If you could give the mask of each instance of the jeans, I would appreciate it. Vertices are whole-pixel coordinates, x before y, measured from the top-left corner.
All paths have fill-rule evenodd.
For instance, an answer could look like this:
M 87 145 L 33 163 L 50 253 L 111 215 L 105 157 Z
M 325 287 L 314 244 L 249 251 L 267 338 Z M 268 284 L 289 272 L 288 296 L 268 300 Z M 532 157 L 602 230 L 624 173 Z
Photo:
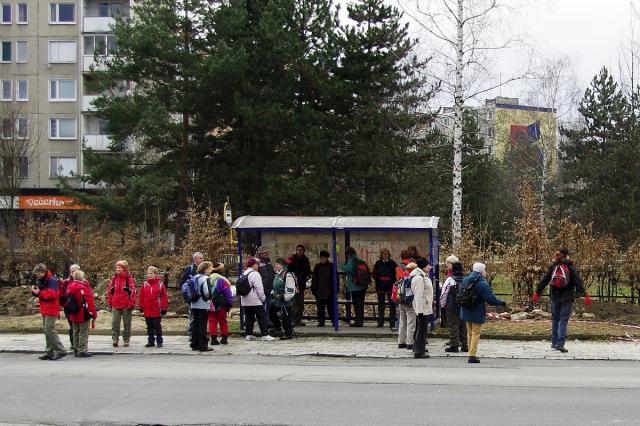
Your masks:
M 467 338 L 469 345 L 469 357 L 475 357 L 477 353 L 477 349 L 480 338 L 482 324 L 476 323 L 466 322 L 467 334 Z
M 161 321 L 161 317 L 145 317 L 146 327 L 147 327 L 148 343 L 153 344 L 157 341 L 158 345 L 163 343 L 162 328 Z
M 331 323 L 335 325 L 333 315 L 334 315 L 333 302 L 330 298 L 329 300 L 316 300 L 317 314 L 318 323 L 324 325 L 326 317 L 326 312 L 328 312 L 329 320 L 330 318 Z
M 124 342 L 129 342 L 131 334 L 132 309 L 117 309 L 113 308 L 112 311 L 112 339 L 114 342 L 118 342 L 120 333 L 120 324 L 122 319 L 123 325 L 123 338 Z
M 76 353 L 83 353 L 87 352 L 88 347 L 89 329 L 90 321 L 86 321 L 81 323 L 72 323 L 73 331 L 73 345 Z
M 412 345 L 414 341 L 414 337 L 416 328 L 416 314 L 411 304 L 398 304 L 399 316 L 398 344 L 405 344 Z
M 460 319 L 459 314 L 460 309 L 456 306 L 457 307 L 450 307 L 446 310 L 447 314 L 447 319 L 450 339 L 450 343 L 452 347 L 459 347 L 457 346 L 467 347 L 467 332 L 465 322 Z
M 191 309 L 194 318 L 192 330 L 192 339 L 190 347 L 195 350 L 206 350 L 208 346 L 207 325 L 209 310 L 205 309 Z
M 572 306 L 572 302 L 567 301 L 563 302 L 557 302 L 551 301 L 552 325 L 552 345 L 557 348 L 564 347 L 565 343 L 568 323 L 571 314 Z
M 426 339 L 428 318 L 423 314 L 418 316 L 417 315 L 416 336 L 414 346 L 414 354 L 424 354 L 426 351 L 427 340 Z
M 282 327 L 284 330 L 285 336 L 293 336 L 293 326 L 290 315 L 290 309 L 285 306 L 279 307 L 271 305 L 270 310 L 270 318 L 274 328 L 279 331 Z M 279 314 L 282 318 L 282 322 L 280 319 Z
M 44 332 L 46 345 L 45 352 L 46 353 L 53 356 L 57 353 L 66 353 L 66 351 L 60 340 L 56 331 L 55 330 L 55 324 L 58 318 L 54 316 L 43 316 L 43 330 Z
M 253 335 L 254 327 L 254 323 L 256 319 L 257 319 L 260 330 L 262 336 L 268 335 L 268 332 L 264 307 L 263 305 L 259 305 L 255 306 L 244 306 L 245 316 L 245 332 L 246 336 Z
M 378 326 L 383 326 L 385 317 L 385 296 L 389 307 L 389 324 L 392 328 L 395 324 L 396 311 L 396 307 L 395 303 L 391 299 L 391 292 L 377 292 L 378 304 Z
M 355 318 L 354 323 L 356 325 L 362 326 L 364 321 L 364 305 L 366 293 L 366 290 L 360 290 L 356 291 L 352 291 L 351 294 L 353 305 Z

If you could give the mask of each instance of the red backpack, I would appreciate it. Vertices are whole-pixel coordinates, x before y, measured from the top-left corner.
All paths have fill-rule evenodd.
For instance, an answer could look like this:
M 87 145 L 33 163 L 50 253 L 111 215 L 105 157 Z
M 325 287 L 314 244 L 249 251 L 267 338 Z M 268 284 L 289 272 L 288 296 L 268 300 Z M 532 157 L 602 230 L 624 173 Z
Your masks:
M 354 259 L 356 267 L 354 275 L 353 273 L 352 281 L 355 285 L 359 285 L 368 286 L 371 281 L 371 273 L 367 263 L 360 259 Z
M 570 281 L 570 272 L 568 267 L 564 264 L 559 264 L 554 267 L 551 279 L 550 285 L 555 288 L 564 288 L 568 286 Z

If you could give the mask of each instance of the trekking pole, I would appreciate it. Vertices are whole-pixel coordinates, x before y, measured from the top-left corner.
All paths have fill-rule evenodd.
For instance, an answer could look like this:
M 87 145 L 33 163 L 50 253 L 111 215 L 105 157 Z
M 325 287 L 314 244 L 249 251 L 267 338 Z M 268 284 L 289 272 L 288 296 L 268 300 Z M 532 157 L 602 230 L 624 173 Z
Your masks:
M 281 305 L 281 314 L 283 314 L 283 321 L 282 321 L 284 324 L 284 315 L 286 315 L 291 323 L 291 317 L 289 317 L 289 315 L 285 305 L 284 300 Z M 293 337 L 297 340 L 298 340 L 298 338 L 297 333 L 296 333 L 292 322 L 292 324 L 291 328 Z

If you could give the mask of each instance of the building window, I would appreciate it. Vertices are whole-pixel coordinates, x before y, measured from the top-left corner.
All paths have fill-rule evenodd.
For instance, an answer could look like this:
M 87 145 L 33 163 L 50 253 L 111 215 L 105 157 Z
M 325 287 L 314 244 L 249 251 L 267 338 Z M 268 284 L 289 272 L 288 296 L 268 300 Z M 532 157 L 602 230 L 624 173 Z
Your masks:
M 100 2 L 98 5 L 98 17 L 113 17 L 115 18 L 120 17 L 125 17 L 129 15 L 129 5 L 124 2 Z
M 3 24 L 11 24 L 12 22 L 12 5 L 9 3 L 2 3 L 1 6 L 1 10 L 0 23 Z
M 16 62 L 19 63 L 27 63 L 28 59 L 28 42 L 26 41 L 17 41 L 16 44 Z
M 98 16 L 101 17 L 109 17 L 110 15 L 110 4 L 106 2 L 102 2 L 104 3 L 99 3 L 98 10 Z
M 1 100 L 4 101 L 11 101 L 12 99 L 12 80 L 1 80 Z
M 76 79 L 50 79 L 50 93 L 49 100 L 52 101 L 68 102 L 69 101 L 76 101 Z
M 63 177 L 69 177 L 73 176 L 77 174 L 77 161 L 76 157 L 50 157 L 50 178 Z
M 19 117 L 16 124 L 17 132 L 19 140 L 20 139 L 27 139 L 28 135 L 28 118 L 26 117 Z
M 0 125 L 0 138 L 3 139 L 10 139 L 13 135 L 14 130 L 14 126 L 11 119 L 7 118 L 5 118 L 1 120 Z
M 28 7 L 26 3 L 18 3 L 17 6 L 17 23 L 20 24 L 28 24 Z
M 29 158 L 24 156 L 21 156 L 19 160 L 19 171 L 18 177 L 21 179 L 27 179 L 28 177 L 29 162 Z
M 76 118 L 50 118 L 50 139 L 61 139 L 72 140 L 77 138 L 77 133 Z
M 75 24 L 75 3 L 52 2 L 50 5 L 50 24 Z
M 76 63 L 77 61 L 76 55 L 77 49 L 77 41 L 49 41 L 49 63 Z
M 1 57 L 0 62 L 6 63 L 10 63 L 12 60 L 12 42 L 10 41 L 3 41 L 0 43 Z
M 84 37 L 84 55 L 89 56 L 106 56 L 113 55 L 117 50 L 117 40 L 115 36 L 97 35 L 88 35 Z
M 28 101 L 28 80 L 24 80 L 20 79 L 21 80 L 17 80 L 16 89 L 16 100 L 19 101 Z

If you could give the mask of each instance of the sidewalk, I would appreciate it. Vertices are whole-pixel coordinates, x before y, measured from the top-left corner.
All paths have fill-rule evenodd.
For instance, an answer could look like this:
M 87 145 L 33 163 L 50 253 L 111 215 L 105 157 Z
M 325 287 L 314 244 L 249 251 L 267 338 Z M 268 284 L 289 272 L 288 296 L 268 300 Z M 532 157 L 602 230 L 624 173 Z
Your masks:
M 113 347 L 109 336 L 91 335 L 89 343 L 89 351 L 97 355 L 170 355 L 174 354 L 200 356 L 240 355 L 287 356 L 311 356 L 398 359 L 412 357 L 412 353 L 404 349 L 398 349 L 395 340 L 390 338 L 368 339 L 337 337 L 324 337 L 320 338 L 302 337 L 296 340 L 267 342 L 257 341 L 248 342 L 240 338 L 232 337 L 228 346 L 215 346 L 215 351 L 202 354 L 190 350 L 186 336 L 166 336 L 164 348 L 145 348 L 146 338 L 141 336 L 132 337 L 131 346 L 127 348 L 122 347 L 122 340 L 118 348 Z M 551 349 L 549 341 L 529 341 L 481 340 L 477 355 L 483 358 L 537 359 L 582 360 L 629 360 L 640 361 L 640 344 L 624 342 L 598 342 L 568 341 L 566 347 L 570 352 L 563 354 Z M 0 353 L 41 353 L 44 348 L 44 336 L 40 334 L 1 334 L 0 339 Z M 445 339 L 431 338 L 427 349 L 432 357 L 467 357 L 466 353 L 449 354 L 444 351 Z M 59 336 L 68 349 L 68 340 L 65 335 Z

